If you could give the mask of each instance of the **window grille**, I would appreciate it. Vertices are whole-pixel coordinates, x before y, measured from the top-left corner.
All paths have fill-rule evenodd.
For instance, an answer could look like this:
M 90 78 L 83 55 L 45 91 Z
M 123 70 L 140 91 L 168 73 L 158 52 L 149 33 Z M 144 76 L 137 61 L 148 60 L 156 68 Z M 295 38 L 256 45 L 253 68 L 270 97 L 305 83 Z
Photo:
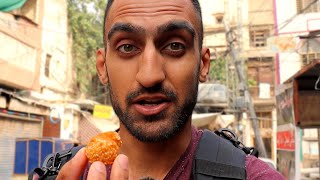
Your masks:
M 269 30 L 263 29 L 261 30 L 251 30 L 250 33 L 250 46 L 253 47 L 263 47 L 267 46 L 267 38 L 269 35 Z

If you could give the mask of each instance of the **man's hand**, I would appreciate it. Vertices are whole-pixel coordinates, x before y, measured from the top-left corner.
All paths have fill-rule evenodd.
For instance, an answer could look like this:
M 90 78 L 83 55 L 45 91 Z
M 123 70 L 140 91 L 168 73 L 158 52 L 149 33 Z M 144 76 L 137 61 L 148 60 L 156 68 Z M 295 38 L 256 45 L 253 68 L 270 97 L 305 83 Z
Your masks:
M 119 155 L 118 155 L 113 164 L 112 167 L 110 178 L 112 180 L 128 180 L 129 175 L 128 170 L 128 159 L 126 155 L 121 154 Z M 89 170 L 88 176 L 87 179 L 90 180 L 106 180 L 107 174 L 105 165 L 101 162 L 97 161 L 92 164 Z
M 88 162 L 88 160 L 85 154 L 85 148 L 83 148 L 77 152 L 75 156 L 62 167 L 57 177 L 57 180 L 64 180 L 68 179 L 73 180 L 78 180 L 84 172 L 85 169 Z
M 83 147 L 71 160 L 64 165 L 59 173 L 57 180 L 63 180 L 67 179 L 67 180 L 71 179 L 78 180 L 84 172 L 85 169 L 88 162 L 88 160 L 85 154 L 84 149 Z M 129 175 L 128 170 L 128 160 L 127 156 L 126 156 L 122 154 L 118 155 L 113 164 L 110 179 L 113 180 L 128 180 Z M 88 173 L 87 179 L 90 180 L 106 180 L 107 174 L 105 165 L 101 162 L 94 162 L 91 166 Z
M 113 180 L 128 180 L 129 178 L 128 160 L 128 157 L 122 154 L 119 154 L 115 160 L 113 164 L 110 179 Z

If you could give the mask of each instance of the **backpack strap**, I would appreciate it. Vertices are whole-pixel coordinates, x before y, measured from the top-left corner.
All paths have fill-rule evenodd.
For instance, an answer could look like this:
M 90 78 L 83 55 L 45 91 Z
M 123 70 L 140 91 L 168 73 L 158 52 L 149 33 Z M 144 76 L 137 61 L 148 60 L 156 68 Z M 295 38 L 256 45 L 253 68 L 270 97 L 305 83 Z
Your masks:
M 205 129 L 200 140 L 193 162 L 193 179 L 198 180 L 207 180 L 230 179 L 246 179 L 245 160 L 246 154 L 241 150 L 237 148 L 229 141 Z

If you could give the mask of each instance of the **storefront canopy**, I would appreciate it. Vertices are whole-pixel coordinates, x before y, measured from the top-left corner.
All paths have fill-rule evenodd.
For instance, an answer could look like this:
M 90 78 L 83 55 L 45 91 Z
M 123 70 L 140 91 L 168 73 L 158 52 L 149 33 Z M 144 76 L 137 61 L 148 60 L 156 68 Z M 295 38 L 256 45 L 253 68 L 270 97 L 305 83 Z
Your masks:
M 17 9 L 23 6 L 26 1 L 27 0 L 0 0 L 0 11 L 7 12 L 11 11 L 15 9 Z
M 320 115 L 319 111 L 320 103 L 320 59 L 306 66 L 299 71 L 293 76 L 283 84 L 292 84 L 293 92 L 293 110 L 294 118 L 296 125 L 303 128 L 308 127 L 320 127 Z

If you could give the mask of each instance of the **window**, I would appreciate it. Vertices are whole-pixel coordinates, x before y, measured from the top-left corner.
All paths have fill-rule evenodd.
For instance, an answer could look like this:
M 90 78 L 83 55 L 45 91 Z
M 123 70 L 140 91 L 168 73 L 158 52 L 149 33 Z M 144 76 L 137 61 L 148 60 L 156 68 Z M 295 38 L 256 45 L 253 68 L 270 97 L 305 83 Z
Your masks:
M 50 67 L 51 55 L 47 54 L 46 56 L 45 67 L 45 72 L 44 72 L 46 77 L 50 77 Z
M 222 24 L 223 22 L 224 13 L 216 13 L 214 14 L 213 14 L 216 20 L 216 24 Z
M 248 58 L 247 65 L 247 79 L 250 93 L 254 99 L 259 99 L 263 98 L 263 99 L 267 98 L 268 99 L 274 97 L 275 77 L 274 61 L 273 57 L 250 57 L 252 58 Z
M 256 112 L 256 115 L 259 120 L 259 128 L 262 129 L 272 129 L 272 112 Z
M 269 30 L 267 29 L 262 29 L 260 30 L 251 30 L 250 33 L 250 46 L 253 47 L 263 47 L 267 46 L 267 38 L 269 35 Z
M 297 4 L 297 12 L 300 13 L 305 13 L 320 12 L 320 1 L 314 0 L 296 0 Z
M 319 53 L 315 53 L 301 54 L 300 57 L 301 60 L 303 65 L 304 66 L 309 64 L 316 60 L 320 60 L 320 51 Z

